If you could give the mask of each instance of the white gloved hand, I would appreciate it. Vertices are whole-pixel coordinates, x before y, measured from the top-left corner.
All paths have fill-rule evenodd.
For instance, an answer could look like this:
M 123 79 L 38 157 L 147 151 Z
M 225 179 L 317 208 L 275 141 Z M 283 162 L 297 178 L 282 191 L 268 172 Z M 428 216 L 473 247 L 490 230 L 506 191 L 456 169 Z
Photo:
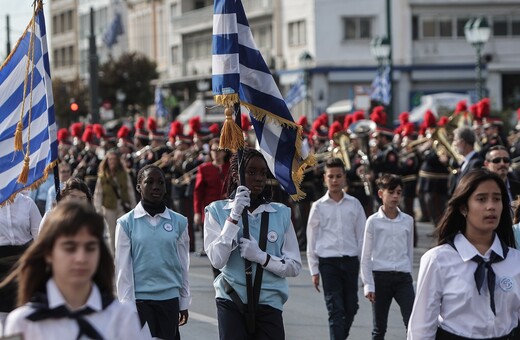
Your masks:
M 251 235 L 251 239 L 243 238 L 243 237 L 239 239 L 240 253 L 241 257 L 253 262 L 259 263 L 261 265 L 265 264 L 267 257 L 267 253 L 263 251 L 259 248 L 258 242 Z
M 230 216 L 233 220 L 238 221 L 241 217 L 242 213 L 245 208 L 250 206 L 250 191 L 247 187 L 243 186 L 238 186 L 236 190 L 234 201 L 234 205 L 231 211 Z

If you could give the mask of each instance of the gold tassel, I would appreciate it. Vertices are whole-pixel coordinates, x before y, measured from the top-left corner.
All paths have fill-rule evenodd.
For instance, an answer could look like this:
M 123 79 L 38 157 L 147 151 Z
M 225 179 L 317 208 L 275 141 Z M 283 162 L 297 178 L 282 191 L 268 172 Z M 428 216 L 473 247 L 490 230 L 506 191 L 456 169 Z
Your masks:
M 28 155 L 24 157 L 24 162 L 22 170 L 17 181 L 17 182 L 22 184 L 26 184 L 28 180 L 29 170 L 29 166 L 30 158 Z
M 245 143 L 241 127 L 234 122 L 233 117 L 233 109 L 228 106 L 225 110 L 226 119 L 222 127 L 220 140 L 219 147 L 221 149 L 228 149 L 235 153 L 239 149 L 244 149 Z
M 23 124 L 21 120 L 17 123 L 15 134 L 14 151 L 22 151 L 23 147 L 22 135 L 23 129 Z

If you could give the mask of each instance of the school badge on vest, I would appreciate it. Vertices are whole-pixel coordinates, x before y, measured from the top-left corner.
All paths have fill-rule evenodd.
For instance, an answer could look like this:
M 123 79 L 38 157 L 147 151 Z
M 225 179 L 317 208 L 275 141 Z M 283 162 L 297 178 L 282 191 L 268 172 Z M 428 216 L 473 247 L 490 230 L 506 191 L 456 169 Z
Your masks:
M 267 240 L 272 243 L 276 242 L 278 238 L 278 234 L 274 231 L 270 231 L 267 235 Z
M 504 292 L 508 292 L 512 290 L 514 285 L 512 278 L 508 277 L 502 277 L 499 282 L 499 286 Z
M 163 227 L 165 231 L 170 232 L 173 230 L 173 226 L 171 224 L 167 223 L 163 226 Z

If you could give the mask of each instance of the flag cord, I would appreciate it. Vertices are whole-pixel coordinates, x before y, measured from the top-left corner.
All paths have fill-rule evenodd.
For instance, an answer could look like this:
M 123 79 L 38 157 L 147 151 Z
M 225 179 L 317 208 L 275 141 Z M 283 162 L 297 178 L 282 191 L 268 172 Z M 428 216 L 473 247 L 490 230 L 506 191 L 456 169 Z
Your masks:
M 30 140 L 33 98 L 34 70 L 34 42 L 36 17 L 38 8 L 34 2 L 34 13 L 31 22 L 31 35 L 26 68 L 26 73 L 24 81 L 24 95 L 22 103 L 22 108 L 20 116 L 20 121 L 18 122 L 15 134 L 15 151 L 21 151 L 23 148 L 22 134 L 23 130 L 23 116 L 25 105 L 25 99 L 30 66 L 32 65 L 32 72 L 30 72 L 30 104 L 28 112 L 27 144 L 23 164 L 22 170 L 18 178 L 17 182 L 23 184 L 27 183 L 29 171 L 30 155 Z

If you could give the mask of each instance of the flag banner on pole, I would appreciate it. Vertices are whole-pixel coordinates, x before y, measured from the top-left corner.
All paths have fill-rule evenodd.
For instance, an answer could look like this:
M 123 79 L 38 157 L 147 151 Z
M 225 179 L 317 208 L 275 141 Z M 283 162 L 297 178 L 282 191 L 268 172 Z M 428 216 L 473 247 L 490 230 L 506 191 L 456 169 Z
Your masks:
M 289 110 L 290 110 L 299 103 L 306 98 L 307 92 L 305 81 L 303 76 L 299 76 L 295 82 L 291 86 L 289 90 L 285 99 L 286 104 Z
M 0 68 L 0 179 L 0 205 L 12 201 L 18 192 L 36 187 L 47 179 L 48 174 L 52 169 L 58 160 L 57 136 L 47 44 L 45 24 L 42 1 L 38 0 L 35 5 L 35 13 L 27 28 L 13 50 L 4 62 Z
M 314 163 L 314 156 L 302 149 L 302 127 L 296 124 L 263 58 L 254 41 L 242 4 L 240 0 L 215 0 L 214 7 L 213 30 L 212 85 L 216 103 L 226 107 L 226 123 L 232 122 L 231 112 L 230 108 L 238 102 L 249 110 L 251 120 L 262 153 L 266 159 L 271 171 L 286 192 L 294 199 L 298 200 L 305 196 L 300 187 L 305 167 Z M 225 125 L 221 135 L 221 147 L 227 147 L 223 143 Z M 239 136 L 232 136 L 244 140 L 241 131 Z
M 123 34 L 124 32 L 122 20 L 122 17 L 120 13 L 115 13 L 114 18 L 110 25 L 108 26 L 103 35 L 103 41 L 108 48 L 112 48 L 112 46 L 116 44 L 118 36 Z
M 168 110 L 165 106 L 162 94 L 162 89 L 158 86 L 156 86 L 155 91 L 155 98 L 154 102 L 156 110 L 156 113 L 157 117 L 167 118 L 169 114 Z
M 371 88 L 372 92 L 371 95 L 371 99 L 379 102 L 384 105 L 388 105 L 390 102 L 390 95 L 391 85 L 389 79 L 390 67 L 386 66 L 382 72 L 378 72 L 372 83 Z

